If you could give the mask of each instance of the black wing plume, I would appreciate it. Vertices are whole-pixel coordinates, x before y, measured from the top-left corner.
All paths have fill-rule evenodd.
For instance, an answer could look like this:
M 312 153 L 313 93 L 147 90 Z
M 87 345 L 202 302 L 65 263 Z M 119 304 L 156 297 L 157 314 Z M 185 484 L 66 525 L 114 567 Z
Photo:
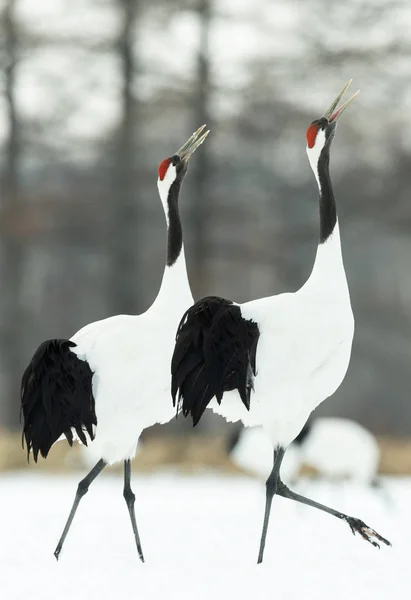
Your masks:
M 237 389 L 245 408 L 250 409 L 250 396 L 256 371 L 256 351 L 259 335 L 259 330 L 256 322 L 242 318 L 240 307 L 225 299 L 217 297 L 207 297 L 197 302 L 184 313 L 177 332 L 175 348 L 172 359 L 172 391 L 173 403 L 186 416 L 191 415 L 195 427 L 213 397 L 221 404 L 224 392 Z
M 21 414 L 23 418 L 23 445 L 25 439 L 28 455 L 32 451 L 36 463 L 39 452 L 45 459 L 51 447 L 63 434 L 71 446 L 73 442 L 73 428 L 82 442 L 87 445 L 86 431 L 92 440 L 94 436 L 93 428 L 97 423 L 95 411 L 95 402 L 92 391 L 92 380 L 93 374 L 88 363 L 80 359 L 69 349 L 77 345 L 68 339 L 54 339 L 43 342 L 38 348 L 23 375 L 21 386 Z

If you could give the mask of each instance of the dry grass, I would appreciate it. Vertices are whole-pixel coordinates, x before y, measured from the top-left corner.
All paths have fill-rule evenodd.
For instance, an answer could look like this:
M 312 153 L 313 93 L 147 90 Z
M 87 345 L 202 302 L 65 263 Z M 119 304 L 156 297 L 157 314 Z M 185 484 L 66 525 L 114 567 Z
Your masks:
M 381 449 L 381 459 L 379 471 L 383 474 L 402 475 L 411 475 L 411 439 L 403 438 L 405 439 L 391 438 L 387 437 L 385 438 L 380 438 L 379 441 Z
M 214 437 L 198 436 L 177 437 L 167 436 L 147 438 L 133 461 L 133 470 L 137 472 L 150 472 L 159 468 L 171 466 L 178 468 L 185 472 L 197 471 L 203 468 L 214 468 L 226 473 L 236 473 L 240 472 L 232 463 L 225 450 L 225 440 L 223 436 Z M 379 438 L 381 453 L 380 474 L 411 475 L 411 439 L 388 438 Z M 63 442 L 53 446 L 47 460 L 40 459 L 35 468 L 50 471 L 60 471 L 78 469 L 84 469 L 85 465 L 83 458 L 82 448 L 76 444 L 71 448 Z M 0 471 L 28 468 L 27 456 L 21 445 L 21 437 L 17 434 L 0 430 Z

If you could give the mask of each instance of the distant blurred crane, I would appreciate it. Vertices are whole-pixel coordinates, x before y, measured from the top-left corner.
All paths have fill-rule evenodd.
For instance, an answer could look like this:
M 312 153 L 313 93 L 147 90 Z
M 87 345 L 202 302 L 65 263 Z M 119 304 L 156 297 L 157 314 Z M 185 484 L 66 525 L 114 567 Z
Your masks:
M 378 542 L 390 543 L 362 521 L 320 504 L 293 492 L 280 480 L 280 467 L 287 447 L 301 430 L 312 410 L 334 393 L 344 379 L 349 364 L 354 328 L 354 321 L 342 256 L 336 205 L 329 172 L 330 149 L 339 117 L 356 95 L 336 109 L 350 81 L 337 97 L 323 117 L 312 122 L 306 133 L 308 158 L 319 187 L 320 238 L 313 270 L 308 280 L 299 291 L 260 299 L 239 305 L 220 297 L 203 298 L 187 310 L 180 323 L 172 363 L 172 397 L 185 416 L 191 415 L 195 426 L 208 406 L 230 421 L 242 420 L 246 426 L 262 425 L 270 437 L 274 450 L 273 468 L 266 484 L 266 506 L 258 562 L 262 562 L 273 496 L 277 494 L 319 509 L 347 522 L 351 529 L 373 545 L 378 546 Z
M 380 450 L 376 439 L 372 433 L 360 424 L 350 419 L 331 417 L 320 417 L 309 420 L 287 450 L 281 468 L 283 480 L 291 482 L 296 479 L 303 465 L 313 468 L 320 478 L 326 478 L 332 481 L 347 479 L 365 486 L 379 487 L 377 475 L 380 458 Z M 228 450 L 233 461 L 237 466 L 259 477 L 266 479 L 272 468 L 272 443 L 262 427 L 239 429 L 228 441 Z
M 180 190 L 190 158 L 209 133 L 202 125 L 173 156 L 162 161 L 158 169 L 158 187 L 167 223 L 167 258 L 161 288 L 152 306 L 142 316 L 120 315 L 86 325 L 70 339 L 56 339 L 43 342 L 35 353 L 22 378 L 21 400 L 24 423 L 23 431 L 28 453 L 32 450 L 35 462 L 39 453 L 46 458 L 51 446 L 64 436 L 71 446 L 76 437 L 85 445 L 91 440 L 101 458 L 87 476 L 79 483 L 73 506 L 54 554 L 58 558 L 80 501 L 93 481 L 107 464 L 124 461 L 124 496 L 129 512 L 139 557 L 144 561 L 134 510 L 135 497 L 130 485 L 130 463 L 135 454 L 138 439 L 143 429 L 154 424 L 167 422 L 173 417 L 174 411 L 170 398 L 170 363 L 176 330 L 183 311 L 193 302 L 187 275 L 178 202 Z

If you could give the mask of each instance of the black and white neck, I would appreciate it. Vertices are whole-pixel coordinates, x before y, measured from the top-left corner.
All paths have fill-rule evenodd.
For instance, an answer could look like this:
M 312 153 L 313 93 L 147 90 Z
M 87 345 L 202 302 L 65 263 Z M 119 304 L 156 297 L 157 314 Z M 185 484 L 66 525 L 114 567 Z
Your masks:
M 180 168 L 180 172 L 171 161 L 162 179 L 159 175 L 157 183 L 167 225 L 167 244 L 166 263 L 160 289 L 155 302 L 156 306 L 166 304 L 168 308 L 173 306 L 180 307 L 182 302 L 192 302 L 192 297 L 187 274 L 181 222 L 178 203 L 180 191 L 185 172 Z
M 304 286 L 305 290 L 314 287 L 324 291 L 324 289 L 341 294 L 342 289 L 348 290 L 343 262 L 336 204 L 329 171 L 330 151 L 334 129 L 329 126 L 329 130 L 319 129 L 316 135 L 314 144 L 307 146 L 308 158 L 319 188 L 319 204 L 320 232 L 318 248 L 312 273 Z

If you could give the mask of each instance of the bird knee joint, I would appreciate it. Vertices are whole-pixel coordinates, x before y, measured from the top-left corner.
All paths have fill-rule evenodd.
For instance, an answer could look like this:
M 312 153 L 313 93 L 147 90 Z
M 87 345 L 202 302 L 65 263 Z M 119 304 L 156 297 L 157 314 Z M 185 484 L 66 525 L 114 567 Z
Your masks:
M 131 489 L 129 488 L 124 488 L 123 495 L 127 503 L 132 504 L 134 504 L 135 500 L 135 495 Z
M 78 495 L 83 496 L 88 492 L 89 487 L 88 483 L 84 481 L 80 481 L 79 485 L 78 483 L 77 493 Z
M 273 495 L 276 493 L 278 484 L 277 479 L 268 479 L 266 482 L 266 488 L 267 492 Z

